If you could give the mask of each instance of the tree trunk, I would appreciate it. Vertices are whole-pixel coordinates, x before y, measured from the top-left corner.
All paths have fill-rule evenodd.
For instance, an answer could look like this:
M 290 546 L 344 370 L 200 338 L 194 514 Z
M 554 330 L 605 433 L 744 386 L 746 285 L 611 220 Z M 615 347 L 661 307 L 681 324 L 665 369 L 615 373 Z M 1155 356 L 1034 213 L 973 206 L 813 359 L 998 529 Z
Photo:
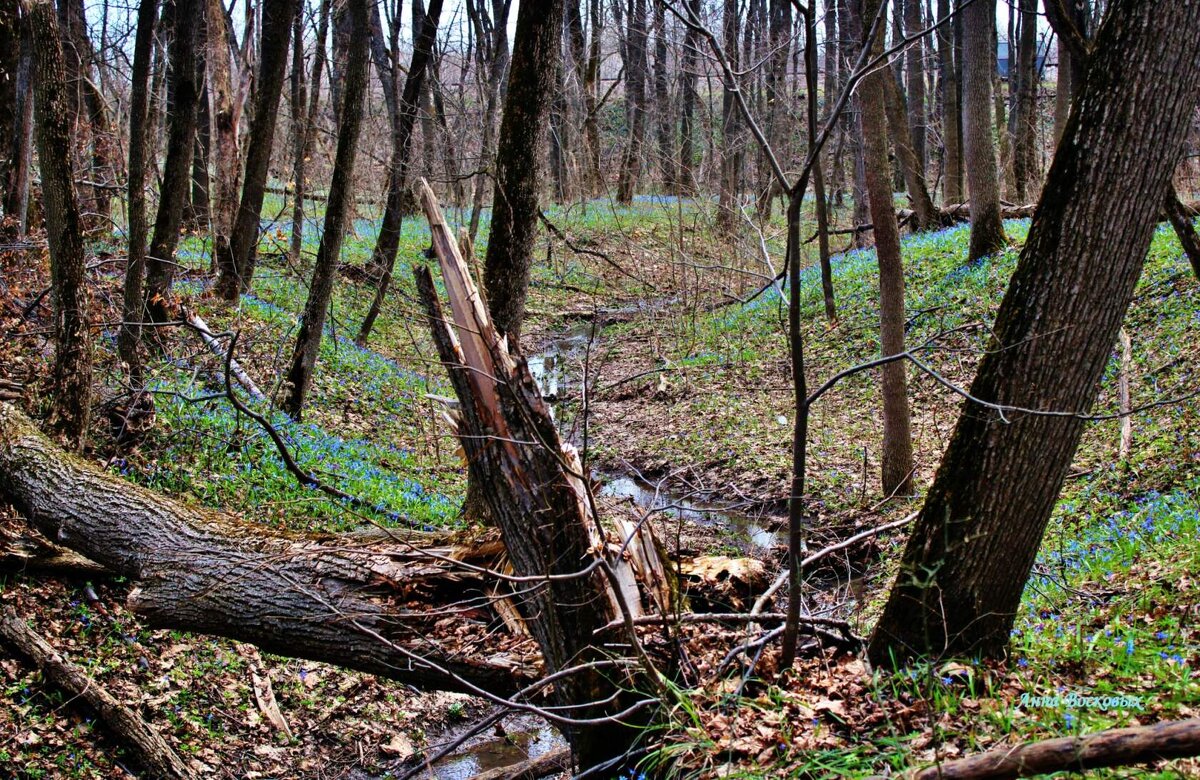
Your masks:
M 1013 115 L 1014 132 L 1012 141 L 1013 171 L 1016 202 L 1025 203 L 1035 196 L 1037 189 L 1037 162 L 1036 140 L 1038 71 L 1037 66 L 1037 21 L 1038 0 L 1021 0 L 1020 9 L 1019 55 L 1018 59 L 1016 100 Z
M 1200 237 L 1195 229 L 1194 222 L 1195 215 L 1181 203 L 1172 183 L 1168 188 L 1168 192 L 1164 200 L 1164 210 L 1177 235 L 1185 254 L 1188 258 L 1196 278 L 1200 281 Z
M 468 683 L 496 695 L 511 695 L 537 678 L 538 666 L 534 648 L 502 631 L 496 634 L 487 578 L 450 562 L 455 557 L 484 568 L 496 565 L 499 544 L 484 541 L 472 548 L 461 548 L 401 530 L 392 531 L 400 541 L 346 536 L 284 534 L 210 510 L 191 507 L 125 481 L 55 447 L 12 407 L 0 402 L 0 490 L 41 533 L 140 585 L 130 596 L 131 608 L 152 626 L 208 633 L 253 643 L 266 651 L 340 665 L 430 689 L 471 691 Z M 455 628 L 466 628 L 469 638 L 440 651 L 437 624 L 450 608 L 460 610 L 465 596 L 469 610 Z
M 22 17 L 19 0 L 0 0 L 0 188 L 0 198 L 7 192 L 8 175 L 13 163 L 9 140 L 13 137 L 17 121 L 17 83 L 22 52 L 21 37 Z M 0 201 L 0 210 L 4 205 Z
M 214 142 L 211 211 L 212 251 L 219 284 L 227 285 L 229 279 L 236 275 L 231 244 L 238 203 L 241 162 L 240 137 L 242 102 L 235 84 L 232 61 L 233 52 L 227 29 L 224 0 L 203 0 L 208 30 L 206 60 L 210 106 L 209 112 Z M 228 297 L 228 291 L 224 289 L 218 291 L 224 297 Z
M 630 622 L 644 610 L 630 563 L 637 556 L 613 555 L 601 535 L 577 453 L 559 440 L 556 427 L 524 360 L 514 358 L 500 332 L 484 308 L 457 245 L 437 207 L 432 191 L 424 184 L 422 194 L 453 313 L 443 314 L 428 269 L 415 267 L 417 285 L 442 363 L 447 367 L 460 404 L 455 422 L 473 482 L 482 488 L 516 576 L 546 578 L 544 587 L 530 588 L 514 601 L 539 646 L 548 673 L 604 657 L 594 634 L 621 615 Z M 617 682 L 595 668 L 555 683 L 553 703 L 592 717 L 609 714 L 628 703 Z M 566 729 L 577 762 L 586 769 L 623 754 L 638 731 L 617 721 Z M 516 76 L 526 71 L 526 47 L 535 42 L 528 13 L 519 11 L 509 105 L 527 89 Z M 546 24 L 556 40 L 563 20 L 560 11 L 542 8 L 551 19 Z M 599 568 L 578 577 L 584 561 L 594 560 L 600 552 Z M 666 583 L 643 577 L 650 594 Z M 658 610 L 667 603 L 659 590 Z M 639 681 L 659 688 L 654 678 Z M 558 51 L 557 45 L 539 51 Z
M 502 103 L 501 89 L 508 71 L 510 54 L 507 33 L 508 17 L 511 4 L 506 0 L 494 1 L 495 19 L 488 18 L 492 26 L 488 27 L 484 22 L 483 9 L 468 1 L 468 12 L 471 16 L 479 43 L 479 67 L 487 71 L 487 89 L 481 141 L 480 174 L 476 177 L 470 223 L 470 238 L 473 244 L 477 238 L 486 190 L 491 181 L 487 171 L 493 169 L 496 140 L 496 119 Z M 484 40 L 488 42 L 485 49 Z
M 680 147 L 678 183 L 681 193 L 693 194 L 699 191 L 695 173 L 695 155 L 696 111 L 699 100 L 698 89 L 701 37 L 699 31 L 689 25 L 685 33 L 680 77 L 681 81 L 681 96 Z M 700 23 L 701 0 L 687 0 L 685 13 L 688 19 Z
M 13 120 L 10 136 L 0 139 L 7 146 L 8 162 L 3 183 L 3 210 L 6 219 L 12 219 L 17 237 L 23 238 L 28 227 L 28 203 L 30 187 L 30 173 L 32 165 L 34 102 L 32 83 L 32 64 L 33 58 L 28 16 L 16 14 L 16 0 L 5 0 L 15 7 L 3 10 L 3 16 L 15 23 L 16 37 L 19 41 L 14 88 Z
M 654 7 L 655 48 L 654 83 L 657 146 L 661 169 L 661 180 L 666 191 L 676 193 L 679 189 L 679 172 L 676 166 L 677 159 L 674 148 L 673 127 L 669 83 L 670 79 L 665 0 L 652 0 Z
M 963 165 L 961 141 L 961 122 L 959 78 L 961 63 L 957 41 L 960 37 L 961 16 L 956 16 L 952 22 L 939 28 L 940 76 L 940 85 L 942 97 L 943 175 L 944 182 L 943 202 L 947 204 L 964 202 L 963 179 Z M 946 18 L 951 12 L 951 0 L 939 0 L 939 18 Z
M 195 64 L 195 19 L 200 10 L 197 0 L 173 0 L 173 35 L 169 48 L 170 70 L 167 101 L 170 115 L 167 152 L 160 189 L 159 205 L 147 259 L 146 308 L 152 321 L 160 323 L 170 319 L 168 300 L 175 271 L 175 251 L 178 245 L 184 207 L 188 198 L 198 95 L 198 81 Z
M 525 4 L 519 8 L 506 103 L 501 124 L 497 155 L 492 223 L 484 266 L 484 275 L 490 313 L 498 330 L 507 336 L 511 345 L 519 348 L 533 247 L 537 231 L 547 117 L 553 91 L 554 73 L 560 50 L 559 41 L 563 15 L 563 0 L 549 0 L 537 6 Z
M 1058 66 L 1056 86 L 1054 121 L 1054 137 L 1056 145 L 1060 142 L 1068 119 L 1073 96 L 1072 75 L 1073 67 L 1070 54 L 1067 48 L 1060 39 L 1058 43 Z
M 647 43 L 646 0 L 618 0 L 618 3 L 625 1 L 628 5 L 624 47 L 625 87 L 625 114 L 628 138 L 618 183 L 617 199 L 618 203 L 630 203 L 639 183 L 642 164 L 642 150 L 645 131 L 647 63 Z
M 354 169 L 368 75 L 369 23 L 368 0 L 349 0 L 348 9 L 352 21 L 351 47 L 346 68 L 336 156 L 326 209 L 324 225 L 308 296 L 287 378 L 287 393 L 280 407 L 293 419 L 300 420 L 315 369 L 348 216 L 352 205 Z
M 916 216 L 915 231 L 926 231 L 938 226 L 937 214 L 924 175 L 923 165 L 915 150 L 913 138 L 910 129 L 911 112 L 906 109 L 904 97 L 896 80 L 890 77 L 883 84 L 883 98 L 887 121 L 886 125 L 890 132 L 905 185 Z
M 398 249 L 403 216 L 403 201 L 407 193 L 405 185 L 408 175 L 412 133 L 419 108 L 418 101 L 423 88 L 436 39 L 443 0 L 431 0 L 414 43 L 414 51 L 398 107 L 399 114 L 392 136 L 392 159 L 389 171 L 389 187 L 387 201 L 379 234 L 370 264 L 379 273 L 374 298 L 355 340 L 360 346 L 365 345 L 380 311 L 390 283 Z
M 38 0 L 28 6 L 35 74 L 36 132 L 43 204 L 50 255 L 54 311 L 55 358 L 53 379 L 54 395 L 51 419 L 53 426 L 77 450 L 83 448 L 90 418 L 92 363 L 82 226 L 74 182 L 71 119 L 66 69 L 56 13 L 50 0 Z
M 147 144 L 149 137 L 149 74 L 152 56 L 157 0 L 141 0 L 138 8 L 130 91 L 129 122 L 128 199 L 127 205 L 128 235 L 128 249 L 123 290 L 122 325 L 118 340 L 119 355 L 127 368 L 132 386 L 138 390 L 143 384 L 142 364 L 138 351 L 141 324 L 145 319 L 146 313 L 143 295 L 148 227 L 146 209 Z
M 721 148 L 718 226 L 726 232 L 732 232 L 739 221 L 739 197 L 742 148 L 740 121 L 735 92 L 738 86 L 726 77 L 723 81 L 721 112 Z M 739 46 L 739 34 L 740 24 L 737 0 L 724 0 L 723 15 L 723 47 L 730 66 L 736 74 L 740 67 Z
M 299 0 L 264 0 L 258 78 L 247 145 L 244 183 L 230 244 L 234 276 L 230 277 L 227 272 L 218 278 L 217 292 L 228 300 L 235 300 L 238 294 L 248 291 L 254 273 L 261 212 L 272 153 L 278 109 L 289 56 L 289 43 L 293 18 L 299 11 Z
M 963 114 L 966 170 L 970 194 L 972 221 L 968 257 L 968 263 L 998 251 L 1008 243 L 1000 216 L 1000 191 L 993 132 L 992 88 L 993 80 L 995 13 L 995 0 L 976 0 L 961 11 L 964 30 L 963 66 L 964 86 Z
M 304 224 L 304 200 L 307 189 L 307 162 L 313 151 L 313 145 L 320 104 L 320 86 L 326 57 L 325 50 L 332 0 L 321 0 L 312 74 L 308 87 L 309 96 L 306 116 L 297 133 L 293 166 L 294 195 L 289 250 L 291 262 L 296 263 L 299 259 L 303 240 Z M 295 44 L 298 48 L 303 46 L 303 37 L 297 34 Z
M 925 48 L 923 40 L 919 40 L 906 51 L 906 91 L 908 124 L 912 140 L 912 147 L 916 160 L 916 169 L 923 180 L 925 176 L 927 161 L 926 141 L 927 129 L 925 66 Z M 924 28 L 921 0 L 904 0 L 904 19 L 906 36 L 919 35 Z
M 993 339 L 970 390 L 972 397 L 1007 407 L 1001 414 L 967 402 L 907 546 L 897 580 L 871 642 L 870 656 L 879 665 L 916 655 L 961 654 L 1001 655 L 1005 650 L 1024 586 L 1066 473 L 1098 391 L 1098 385 L 1137 282 L 1193 107 L 1200 95 L 1200 2 L 1163 4 L 1120 0 L 1113 1 L 1096 45 L 1105 55 L 1094 59 L 1056 155 L 1029 236 L 995 323 Z
M 860 89 L 863 110 L 862 123 L 865 148 L 865 168 L 877 257 L 880 271 L 880 311 L 881 353 L 885 356 L 904 352 L 904 283 L 898 225 L 892 201 L 887 150 L 887 136 L 884 109 L 886 92 L 894 82 L 890 69 L 880 67 L 863 80 Z M 893 362 L 881 368 L 883 404 L 882 491 L 884 495 L 911 493 L 913 462 L 906 377 L 907 368 L 903 362 Z M 874 19 L 884 0 L 862 0 L 862 20 Z M 883 35 L 876 35 L 872 55 L 878 57 L 884 50 Z

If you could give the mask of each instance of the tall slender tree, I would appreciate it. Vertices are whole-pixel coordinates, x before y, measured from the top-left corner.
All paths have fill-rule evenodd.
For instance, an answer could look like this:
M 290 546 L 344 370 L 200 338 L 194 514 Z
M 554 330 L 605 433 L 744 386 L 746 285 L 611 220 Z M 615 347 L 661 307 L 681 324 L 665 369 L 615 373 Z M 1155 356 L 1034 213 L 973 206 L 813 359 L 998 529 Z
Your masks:
M 993 103 L 992 99 L 996 0 L 975 0 L 961 10 L 964 29 L 963 68 L 964 101 L 963 108 L 965 157 L 967 178 L 970 194 L 971 232 L 968 255 L 969 263 L 997 251 L 1007 243 L 1001 217 L 999 179 L 993 135 Z
M 247 145 L 244 184 L 229 246 L 230 254 L 223 261 L 219 256 L 217 293 L 230 300 L 248 290 L 254 273 L 262 207 L 274 142 L 277 114 L 289 57 L 289 43 L 294 16 L 299 12 L 300 0 L 263 0 L 258 78 Z
M 417 31 L 412 57 L 398 107 L 399 117 L 392 134 L 392 159 L 390 164 L 387 200 L 378 238 L 370 262 L 379 272 L 375 295 L 369 310 L 360 327 L 356 340 L 359 345 L 364 345 L 382 308 L 383 302 L 389 287 L 399 244 L 403 216 L 401 212 L 410 159 L 413 128 L 419 109 L 419 97 L 425 81 L 436 40 L 443 0 L 431 0 Z
M 647 52 L 648 41 L 646 0 L 619 0 L 613 7 L 619 10 L 623 1 L 627 5 L 625 13 L 627 20 L 622 49 L 625 72 L 625 113 L 628 137 L 618 182 L 617 201 L 623 203 L 631 202 L 640 179 L 646 118 L 648 61 Z
M 368 0 L 348 0 L 347 11 L 352 32 L 349 36 L 350 49 L 345 68 L 336 155 L 326 208 L 325 221 L 309 291 L 287 377 L 287 391 L 280 408 L 296 421 L 301 418 L 312 382 L 336 274 L 340 251 L 353 199 L 354 172 L 368 77 L 369 45 L 369 19 Z
M 960 38 L 961 16 L 956 14 L 952 22 L 939 28 L 938 34 L 939 68 L 939 87 L 941 92 L 942 124 L 943 195 L 945 204 L 958 204 L 964 201 L 959 72 L 961 66 L 956 41 Z M 951 0 L 938 0 L 939 19 L 946 19 L 951 13 Z
M 142 384 L 143 373 L 138 348 L 141 335 L 140 328 L 146 314 L 143 296 L 148 228 L 146 206 L 147 155 L 149 100 L 149 79 L 158 2 L 154 0 L 141 0 L 138 10 L 130 88 L 128 183 L 128 246 L 123 289 L 122 325 L 118 338 L 119 355 L 126 366 L 133 386 L 138 389 Z
M 32 0 L 25 10 L 29 14 L 35 77 L 36 132 L 44 209 L 51 265 L 55 345 L 51 423 L 75 449 L 83 448 L 90 419 L 92 363 L 82 224 L 75 186 L 72 147 L 72 115 L 68 76 L 56 13 L 50 0 Z
M 27 228 L 28 206 L 32 160 L 34 104 L 32 82 L 32 50 L 28 14 L 18 10 L 19 0 L 4 0 L 5 7 L 0 8 L 0 16 L 4 16 L 6 25 L 11 25 L 12 32 L 9 45 L 16 44 L 16 50 L 7 52 L 10 57 L 15 54 L 15 69 L 13 73 L 12 108 L 12 120 L 7 137 L 0 138 L 0 144 L 4 144 L 7 157 L 3 179 L 0 183 L 3 188 L 3 211 L 6 218 L 11 219 L 17 237 L 24 237 Z
M 307 186 L 308 159 L 313 151 L 316 125 L 319 115 L 322 76 L 326 59 L 326 44 L 332 0 L 321 0 L 313 58 L 312 74 L 308 84 L 307 112 L 302 121 L 297 117 L 294 121 L 300 122 L 295 129 L 293 171 L 292 177 L 294 185 L 292 219 L 289 248 L 289 255 L 293 263 L 299 259 L 304 235 L 304 203 Z M 303 48 L 303 41 L 298 29 L 294 32 L 296 48 Z
M 166 158 L 161 182 L 159 204 L 148 254 L 145 295 L 147 311 L 154 322 L 161 323 L 171 319 L 169 300 L 176 265 L 174 256 L 178 245 L 184 208 L 190 193 L 189 185 L 199 93 L 199 82 L 196 66 L 195 20 L 200 10 L 197 0 L 173 0 L 171 7 L 172 35 L 169 47 L 169 68 L 167 105 L 170 116 Z
M 864 79 L 860 88 L 862 105 L 862 127 L 865 150 L 865 173 L 879 270 L 881 351 L 884 356 L 904 352 L 904 283 L 898 225 L 892 199 L 887 148 L 887 127 L 884 104 L 889 82 L 894 83 L 889 68 L 878 68 Z M 883 434 L 881 484 L 884 495 L 911 493 L 913 461 L 909 402 L 907 394 L 906 365 L 893 361 L 882 368 Z M 860 0 L 864 23 L 879 14 L 884 0 Z M 884 51 L 883 35 L 876 35 L 871 53 L 878 58 Z
M 489 310 L 499 331 L 507 336 L 511 345 L 519 345 L 538 219 L 546 127 L 555 70 L 560 51 L 559 40 L 564 10 L 564 0 L 549 0 L 537 5 L 526 3 L 519 7 L 508 87 L 497 152 L 492 224 L 484 266 L 484 276 Z
M 1143 0 L 1112 0 L 1096 46 L 1105 56 L 1093 57 L 1051 168 L 1025 247 L 996 319 L 991 342 L 968 392 L 987 406 L 967 400 L 904 553 L 899 574 L 869 647 L 875 663 L 944 653 L 1000 656 L 1006 649 L 1022 593 L 1133 294 L 1200 88 L 1200 2 L 1154 3 Z

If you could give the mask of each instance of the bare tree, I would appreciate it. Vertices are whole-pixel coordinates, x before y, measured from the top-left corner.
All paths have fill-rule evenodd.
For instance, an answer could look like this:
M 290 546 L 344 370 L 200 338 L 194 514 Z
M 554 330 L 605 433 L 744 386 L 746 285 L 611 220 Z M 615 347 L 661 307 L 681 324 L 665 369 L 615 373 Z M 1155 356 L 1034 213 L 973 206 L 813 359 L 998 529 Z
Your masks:
M 35 76 L 36 130 L 42 194 L 50 254 L 54 313 L 55 357 L 53 378 L 54 394 L 51 423 L 76 450 L 83 448 L 90 419 L 92 364 L 82 225 L 74 181 L 72 143 L 72 118 L 68 77 L 56 12 L 50 0 L 33 0 L 24 7 L 29 16 Z
M 944 201 L 947 205 L 964 202 L 959 75 L 961 64 L 957 42 L 960 38 L 961 24 L 961 15 L 956 15 L 951 25 L 943 25 L 938 32 L 939 69 L 942 110 L 942 147 L 944 190 Z M 951 0 L 938 0 L 939 18 L 946 18 L 951 12 Z
M 172 7 L 172 36 L 169 46 L 168 106 L 170 117 L 166 159 L 162 176 L 158 209 L 148 254 L 145 297 L 147 311 L 154 322 L 162 323 L 170 320 L 169 298 L 176 265 L 174 255 L 178 245 L 184 207 L 188 199 L 190 174 L 195 132 L 199 82 L 196 70 L 195 41 L 195 21 L 200 11 L 197 0 L 174 0 Z
M 1001 655 L 1007 646 L 1020 598 L 1136 285 L 1192 111 L 1200 93 L 1200 3 L 1152 4 L 1136 0 L 1112 0 L 1096 45 L 1105 56 L 1094 57 L 1049 174 L 1030 233 L 996 320 L 991 345 L 983 358 L 965 406 L 902 559 L 901 570 L 870 644 L 870 656 L 879 665 L 918 655 L 963 654 Z
M 972 262 L 1001 249 L 1007 242 L 1001 218 L 999 181 L 993 133 L 993 108 L 992 104 L 993 66 L 995 55 L 994 36 L 996 20 L 995 0 L 975 0 L 964 6 L 961 16 L 964 29 L 963 69 L 964 85 L 964 139 L 967 180 L 970 189 L 971 227 L 968 261 Z
M 254 273 L 262 207 L 274 142 L 276 120 L 289 54 L 289 42 L 294 16 L 299 12 L 300 0 L 263 0 L 258 80 L 247 146 L 244 184 L 229 246 L 229 256 L 225 259 L 218 258 L 217 293 L 229 300 L 235 300 L 238 294 L 248 290 Z
M 302 119 L 295 117 L 293 173 L 294 191 L 289 253 L 292 263 L 299 259 L 304 233 L 304 202 L 306 190 L 307 162 L 312 153 L 320 104 L 320 88 L 326 57 L 326 44 L 332 0 L 321 0 L 318 25 L 313 57 L 312 74 L 308 84 L 307 114 Z M 303 50 L 303 40 L 298 26 L 294 34 L 294 47 Z
M 353 199 L 353 179 L 368 77 L 369 43 L 369 19 L 368 0 L 349 0 L 347 11 L 351 25 L 349 36 L 350 49 L 345 71 L 336 155 L 326 208 L 325 221 L 309 291 L 286 381 L 288 390 L 280 407 L 293 419 L 300 420 L 310 390 L 336 274 L 340 251 Z
M 131 78 L 129 118 L 128 201 L 128 248 L 123 291 L 123 321 L 118 340 L 119 354 L 127 366 L 132 386 L 142 386 L 142 366 L 138 351 L 140 328 L 146 314 L 143 292 L 148 227 L 146 209 L 147 147 L 149 137 L 149 75 L 158 2 L 154 0 L 141 0 L 138 10 Z
M 617 0 L 613 7 L 620 25 L 622 15 L 627 16 L 627 23 L 623 32 L 621 49 L 625 73 L 625 115 L 628 134 L 623 162 L 620 170 L 617 194 L 617 202 L 630 203 L 640 180 L 646 117 L 648 60 L 647 51 L 648 40 L 646 0 Z M 627 6 L 623 14 L 621 8 L 623 1 Z
M 863 79 L 860 92 L 867 186 L 879 271 L 881 352 L 885 356 L 904 352 L 904 283 L 898 225 L 890 185 L 885 109 L 886 91 L 896 87 L 889 69 L 879 68 Z M 892 362 L 882 368 L 883 431 L 881 488 L 885 495 L 911 493 L 913 461 L 906 374 L 907 368 L 902 362 Z M 862 18 L 868 19 L 880 14 L 885 0 L 862 0 Z M 882 35 L 874 40 L 873 56 L 877 58 L 885 52 Z M 906 127 L 902 113 L 897 119 Z
M 8 133 L 0 141 L 4 146 L 7 159 L 3 169 L 3 209 L 5 217 L 13 220 L 16 236 L 23 237 L 27 228 L 29 190 L 32 161 L 34 104 L 32 81 L 32 62 L 33 58 L 28 17 L 23 11 L 19 13 L 19 0 L 5 0 L 0 12 L 7 35 L 6 52 L 11 59 L 5 69 L 12 69 L 11 124 L 7 125 Z

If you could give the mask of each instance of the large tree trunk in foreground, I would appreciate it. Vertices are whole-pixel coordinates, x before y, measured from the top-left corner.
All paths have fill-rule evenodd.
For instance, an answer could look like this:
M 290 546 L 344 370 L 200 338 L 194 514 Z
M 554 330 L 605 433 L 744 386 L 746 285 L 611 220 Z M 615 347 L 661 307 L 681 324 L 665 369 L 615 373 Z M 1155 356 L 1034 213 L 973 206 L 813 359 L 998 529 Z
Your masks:
M 971 262 L 1000 250 L 1007 241 L 1000 215 L 1000 198 L 999 179 L 993 135 L 992 77 L 994 57 L 993 35 L 996 22 L 995 0 L 976 0 L 961 11 L 965 34 L 963 70 L 963 128 L 966 170 L 970 196 L 972 228 L 967 260 Z
M 904 352 L 904 285 L 899 234 L 890 187 L 885 116 L 885 93 L 894 83 L 890 69 L 880 68 L 865 78 L 860 87 L 866 175 L 880 276 L 880 310 L 881 354 L 888 355 Z M 912 452 L 909 407 L 906 385 L 907 366 L 901 362 L 894 362 L 882 367 L 883 429 L 881 488 L 884 495 L 911 493 Z M 862 19 L 874 19 L 879 12 L 881 0 L 862 0 Z M 875 36 L 872 54 L 878 57 L 884 50 L 883 35 Z M 894 131 L 907 128 L 905 116 L 901 111 L 897 119 L 900 124 Z
M 244 183 L 230 242 L 231 262 L 227 260 L 221 267 L 223 276 L 218 279 L 217 290 L 226 299 L 235 300 L 239 293 L 248 291 L 254 271 L 262 205 L 264 198 L 275 133 L 276 120 L 289 54 L 289 45 L 293 16 L 299 12 L 299 0 L 264 0 L 263 9 L 259 74 L 247 147 Z M 233 277 L 228 275 L 232 265 Z
M 548 114 L 553 92 L 563 15 L 563 0 L 554 0 L 540 5 L 526 4 L 519 9 L 508 87 L 497 152 L 492 224 L 484 267 L 489 310 L 499 331 L 508 336 L 510 345 L 518 346 L 526 299 L 532 254 L 538 223 L 540 186 L 543 173 L 543 153 Z
M 346 69 L 337 148 L 322 234 L 308 296 L 287 377 L 288 389 L 281 407 L 292 419 L 300 420 L 315 369 L 346 225 L 352 205 L 354 170 L 368 75 L 368 49 L 369 37 L 367 0 L 349 0 L 349 10 L 355 33 Z
M 944 653 L 1000 656 L 1006 647 L 1024 586 L 1085 424 L 1079 416 L 1089 412 L 1143 265 L 1162 202 L 1200 87 L 1200 2 L 1163 4 L 1124 0 L 1112 4 L 1096 46 L 1106 55 L 1094 58 L 1053 163 L 1025 248 L 997 317 L 993 339 L 969 391 L 975 398 L 1009 407 L 1057 412 L 1054 416 L 1009 409 L 1001 414 L 967 402 L 903 557 L 900 573 L 870 645 L 871 658 L 881 665 L 898 658 Z
M 1197 755 L 1200 751 L 1200 718 L 1180 721 L 1156 723 L 1152 725 L 1108 730 L 1076 737 L 1066 737 L 1016 745 L 1006 745 L 986 753 L 955 760 L 926 768 L 908 775 L 908 780 L 998 780 L 1039 775 L 1061 771 L 1078 772 L 1105 767 L 1128 766 Z
M 80 214 L 74 180 L 67 74 L 55 10 L 49 0 L 38 0 L 29 6 L 35 71 L 36 132 L 51 269 L 55 322 L 54 401 L 51 416 L 55 428 L 76 448 L 82 448 L 90 419 L 91 380 L 92 374 L 91 339 L 87 317 L 89 296 L 85 283 L 85 255 Z

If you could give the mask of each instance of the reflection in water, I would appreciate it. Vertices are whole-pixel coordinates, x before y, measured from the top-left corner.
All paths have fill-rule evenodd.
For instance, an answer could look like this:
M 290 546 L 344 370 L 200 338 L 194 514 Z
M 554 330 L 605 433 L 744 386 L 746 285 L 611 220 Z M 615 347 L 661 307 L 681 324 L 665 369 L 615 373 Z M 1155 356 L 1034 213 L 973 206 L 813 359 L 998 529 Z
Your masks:
M 432 768 L 433 774 L 438 780 L 466 780 L 491 769 L 510 766 L 531 758 L 536 758 L 565 745 L 563 738 L 551 727 L 544 725 L 538 728 L 509 733 L 506 737 L 490 739 L 462 749 L 453 755 L 439 762 Z

